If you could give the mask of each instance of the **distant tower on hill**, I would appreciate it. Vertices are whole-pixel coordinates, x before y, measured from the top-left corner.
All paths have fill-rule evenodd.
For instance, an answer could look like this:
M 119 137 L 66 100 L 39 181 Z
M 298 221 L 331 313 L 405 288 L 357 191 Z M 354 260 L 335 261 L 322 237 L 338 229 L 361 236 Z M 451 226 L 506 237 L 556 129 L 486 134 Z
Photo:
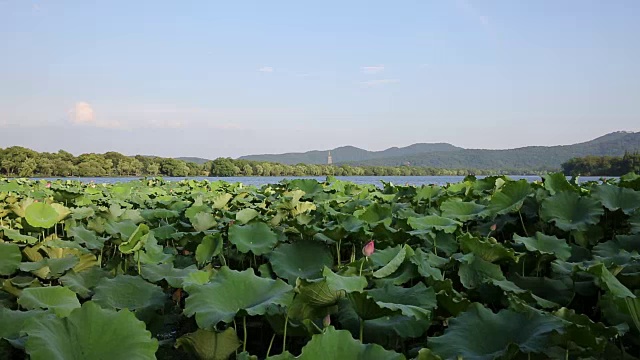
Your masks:
M 328 165 L 334 164 L 333 163 L 331 152 L 330 150 L 328 153 L 327 162 Z

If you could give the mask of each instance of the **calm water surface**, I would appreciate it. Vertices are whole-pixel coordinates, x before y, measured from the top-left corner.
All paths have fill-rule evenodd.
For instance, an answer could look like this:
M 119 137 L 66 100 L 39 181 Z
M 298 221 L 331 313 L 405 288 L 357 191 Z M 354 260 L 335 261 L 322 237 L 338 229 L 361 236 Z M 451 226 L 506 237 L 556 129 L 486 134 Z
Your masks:
M 455 183 L 463 180 L 465 176 L 360 176 L 337 176 L 336 178 L 341 180 L 348 181 L 358 184 L 370 184 L 381 185 L 383 180 L 385 182 L 390 182 L 397 185 L 420 185 L 429 184 L 444 185 L 448 183 Z M 267 184 L 277 183 L 285 179 L 315 179 L 319 181 L 324 181 L 326 177 L 316 177 L 311 176 L 307 177 L 165 177 L 164 179 L 170 181 L 178 181 L 188 179 L 216 181 L 221 180 L 229 182 L 240 182 L 246 185 L 260 186 Z M 85 177 L 77 177 L 73 178 L 34 178 L 34 180 L 44 179 L 47 180 L 72 180 L 84 182 L 106 183 L 111 184 L 121 182 L 126 182 L 140 179 L 136 177 L 103 177 L 99 178 Z M 538 180 L 542 180 L 540 176 L 509 175 L 510 178 L 515 180 L 524 179 L 531 182 Z M 578 182 L 593 181 L 597 181 L 602 177 L 580 177 Z M 477 176 L 477 178 L 482 178 L 485 176 Z

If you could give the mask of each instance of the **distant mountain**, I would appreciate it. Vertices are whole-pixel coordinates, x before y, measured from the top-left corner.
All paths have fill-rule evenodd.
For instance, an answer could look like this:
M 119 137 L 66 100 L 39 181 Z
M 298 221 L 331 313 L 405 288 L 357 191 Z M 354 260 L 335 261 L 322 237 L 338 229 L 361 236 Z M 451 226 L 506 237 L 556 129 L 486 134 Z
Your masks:
M 212 160 L 196 157 L 178 157 L 177 160 L 181 160 L 183 161 L 196 163 L 200 165 Z
M 352 165 L 375 166 L 398 166 L 407 165 L 440 168 L 496 169 L 559 169 L 561 164 L 571 158 L 591 155 L 600 156 L 622 156 L 625 151 L 634 152 L 640 151 L 640 133 L 628 132 L 614 132 L 586 142 L 571 145 L 551 146 L 532 146 L 505 150 L 465 149 L 447 143 L 429 144 L 416 144 L 401 148 L 391 148 L 383 151 L 373 152 L 350 146 L 342 147 L 331 150 L 334 163 L 339 165 L 345 163 Z M 304 153 L 291 153 L 275 155 L 255 155 L 242 157 L 242 159 L 277 162 L 288 164 L 306 163 L 315 164 L 326 164 L 328 151 L 311 151 Z
M 355 162 L 396 157 L 400 157 L 432 152 L 447 152 L 463 150 L 463 149 L 447 143 L 420 143 L 400 148 L 394 147 L 381 151 L 370 151 L 351 146 L 345 146 L 329 150 L 335 162 Z M 240 159 L 259 161 L 276 162 L 286 164 L 297 164 L 301 163 L 310 164 L 327 164 L 328 150 L 320 151 L 316 150 L 303 153 L 270 154 L 258 155 L 252 155 L 240 157 Z

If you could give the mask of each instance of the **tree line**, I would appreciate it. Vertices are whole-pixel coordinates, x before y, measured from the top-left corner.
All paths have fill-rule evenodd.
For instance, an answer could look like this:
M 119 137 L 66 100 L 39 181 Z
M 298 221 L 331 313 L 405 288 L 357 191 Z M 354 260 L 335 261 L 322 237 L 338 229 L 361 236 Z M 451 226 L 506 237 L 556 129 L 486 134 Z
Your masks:
M 132 176 L 161 176 L 176 177 L 199 176 L 229 177 L 238 176 L 408 176 L 458 175 L 523 174 L 522 170 L 508 170 L 446 169 L 412 166 L 364 166 L 300 164 L 294 165 L 226 158 L 220 158 L 201 164 L 170 158 L 137 155 L 128 156 L 115 152 L 108 152 L 103 154 L 89 153 L 76 156 L 63 150 L 54 153 L 38 152 L 22 147 L 15 146 L 4 149 L 0 148 L 0 176 L 13 177 L 109 177 Z M 533 174 L 537 172 L 527 172 Z
M 607 156 L 590 156 L 575 158 L 569 160 L 561 165 L 564 174 L 574 176 L 578 175 L 589 176 L 621 176 L 631 172 L 640 173 L 640 152 L 630 153 L 626 152 L 623 157 Z

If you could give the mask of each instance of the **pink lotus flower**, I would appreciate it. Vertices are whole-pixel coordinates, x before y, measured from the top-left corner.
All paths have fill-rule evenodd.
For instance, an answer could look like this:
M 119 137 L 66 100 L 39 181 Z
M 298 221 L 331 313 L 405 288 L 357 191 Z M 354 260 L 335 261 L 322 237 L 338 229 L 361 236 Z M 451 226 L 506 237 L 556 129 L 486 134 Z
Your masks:
M 331 319 L 329 314 L 328 314 L 324 317 L 323 322 L 323 326 L 324 328 L 329 327 L 331 323 Z
M 495 225 L 494 223 L 492 226 L 491 224 L 490 230 L 492 231 L 496 231 L 497 227 L 496 223 Z
M 375 249 L 374 241 L 373 240 L 369 242 L 363 247 L 362 252 L 365 257 L 369 257 L 370 256 L 374 253 Z
M 47 183 L 46 186 L 46 188 L 50 188 L 51 187 L 51 183 Z

